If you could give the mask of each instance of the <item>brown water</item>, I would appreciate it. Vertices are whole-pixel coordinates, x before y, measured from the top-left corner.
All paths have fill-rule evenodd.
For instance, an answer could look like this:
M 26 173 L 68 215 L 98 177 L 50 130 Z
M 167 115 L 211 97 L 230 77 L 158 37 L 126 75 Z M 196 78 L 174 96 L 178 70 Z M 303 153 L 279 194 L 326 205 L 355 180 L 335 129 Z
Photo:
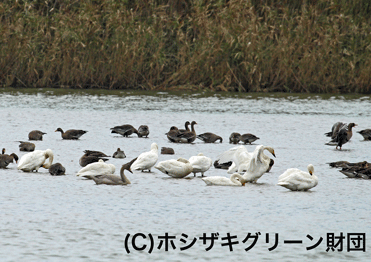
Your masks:
M 104 261 L 121 260 L 138 261 L 151 260 L 186 261 L 235 261 L 239 259 L 283 261 L 323 260 L 330 261 L 369 261 L 371 245 L 367 237 L 371 232 L 370 211 L 371 200 L 370 191 L 371 181 L 347 178 L 335 169 L 331 169 L 326 163 L 340 160 L 355 161 L 370 160 L 370 142 L 364 142 L 361 135 L 354 133 L 352 140 L 340 150 L 324 145 L 328 140 L 324 133 L 330 131 L 333 123 L 340 121 L 357 123 L 356 131 L 371 127 L 371 99 L 365 96 L 331 97 L 327 96 L 267 94 L 242 95 L 195 93 L 149 93 L 114 91 L 23 90 L 17 91 L 6 89 L 0 94 L 1 147 L 5 147 L 8 153 L 15 152 L 21 157 L 25 152 L 18 152 L 18 141 L 27 139 L 28 132 L 35 129 L 47 132 L 43 141 L 35 141 L 36 149 L 53 149 L 55 162 L 61 162 L 66 168 L 66 177 L 51 177 L 45 168 L 36 173 L 22 173 L 13 163 L 5 170 L 0 170 L 0 261 Z M 126 186 L 97 186 L 94 182 L 75 177 L 80 168 L 78 161 L 85 149 L 99 150 L 111 155 L 119 147 L 125 151 L 126 159 L 110 159 L 109 163 L 115 164 L 117 176 L 122 164 L 149 150 L 153 141 L 161 147 L 173 147 L 176 155 L 159 155 L 159 161 L 181 157 L 188 158 L 201 152 L 213 159 L 233 146 L 227 143 L 231 132 L 252 133 L 261 138 L 246 148 L 251 152 L 259 144 L 274 147 L 277 157 L 271 172 L 262 176 L 256 184 L 248 184 L 244 187 L 209 187 L 199 178 L 173 179 L 155 169 L 150 174 L 138 172 L 127 175 L 133 184 Z M 313 164 L 319 180 L 318 186 L 307 192 L 293 192 L 276 185 L 278 177 L 288 168 L 295 167 L 305 170 L 309 163 Z M 213 132 L 223 137 L 223 143 L 205 144 L 199 139 L 192 144 L 171 144 L 164 135 L 173 124 L 181 128 L 186 120 L 196 120 L 196 133 Z M 110 127 L 129 123 L 137 127 L 145 123 L 150 129 L 149 138 L 125 138 L 110 133 Z M 366 251 L 347 251 L 347 233 L 366 233 Z M 61 134 L 53 131 L 59 127 L 66 129 L 83 129 L 89 131 L 77 141 L 61 140 Z M 345 237 L 343 251 L 327 251 L 327 232 L 339 236 L 342 231 Z M 149 233 L 154 238 L 155 246 L 149 255 L 149 246 L 143 251 L 134 251 L 131 241 L 135 233 L 144 233 L 148 238 L 137 237 L 137 247 L 149 243 Z M 175 251 L 170 244 L 168 252 L 163 246 L 158 250 L 159 238 L 167 233 L 174 237 Z M 200 239 L 204 232 L 209 238 L 212 233 L 220 233 L 211 251 L 204 250 L 211 244 Z M 228 233 L 237 236 L 233 251 L 223 244 Z M 248 234 L 254 235 L 260 231 L 259 239 L 250 251 L 243 250 L 253 243 L 252 237 L 243 243 Z M 229 176 L 226 171 L 212 168 L 205 175 Z M 284 240 L 301 240 L 303 244 L 287 244 Z M 305 250 L 319 241 L 322 236 L 323 240 L 316 249 Z M 125 249 L 125 238 L 129 235 L 129 255 Z M 185 251 L 179 249 L 191 244 L 196 239 L 194 245 Z M 276 242 L 278 246 L 272 251 L 268 251 Z

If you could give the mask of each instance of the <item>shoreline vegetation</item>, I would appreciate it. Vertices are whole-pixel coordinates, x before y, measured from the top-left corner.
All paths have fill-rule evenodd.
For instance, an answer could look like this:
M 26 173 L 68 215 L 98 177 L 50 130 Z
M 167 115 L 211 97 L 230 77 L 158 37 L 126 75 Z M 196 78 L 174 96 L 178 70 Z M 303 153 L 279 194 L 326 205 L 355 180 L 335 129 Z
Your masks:
M 151 0 L 142 1 L 130 0 L 90 0 L 86 1 L 66 0 L 7 0 L 0 2 L 0 87 L 67 88 L 85 89 L 89 88 L 123 90 L 198 90 L 244 92 L 341 93 L 371 93 L 371 3 L 367 0 L 348 1 L 344 0 L 284 0 L 280 1 L 266 0 Z

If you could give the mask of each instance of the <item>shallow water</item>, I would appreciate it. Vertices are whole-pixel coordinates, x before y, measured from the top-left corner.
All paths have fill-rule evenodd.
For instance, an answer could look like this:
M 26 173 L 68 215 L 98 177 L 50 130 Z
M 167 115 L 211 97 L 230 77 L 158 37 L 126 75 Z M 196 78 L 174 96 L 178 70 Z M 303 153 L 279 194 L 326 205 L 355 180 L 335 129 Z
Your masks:
M 191 93 L 154 93 L 92 90 L 88 91 L 60 90 L 18 90 L 4 89 L 0 95 L 1 146 L 21 157 L 25 153 L 18 150 L 18 141 L 27 140 L 28 131 L 36 129 L 46 132 L 43 141 L 35 141 L 36 149 L 53 149 L 55 162 L 61 162 L 66 168 L 66 177 L 51 177 L 46 169 L 40 169 L 38 173 L 24 173 L 17 170 L 15 164 L 10 164 L 8 169 L 0 170 L 0 261 L 107 261 L 116 260 L 141 261 L 145 260 L 198 261 L 233 261 L 247 257 L 251 260 L 294 261 L 302 260 L 350 261 L 368 261 L 371 245 L 367 237 L 371 230 L 369 189 L 371 181 L 347 178 L 335 169 L 330 168 L 326 163 L 341 160 L 356 162 L 370 159 L 370 142 L 364 142 L 362 136 L 355 132 L 351 141 L 340 151 L 324 144 L 329 140 L 323 133 L 330 131 L 333 123 L 339 121 L 357 123 L 356 131 L 371 127 L 371 99 L 366 96 L 335 97 L 311 95 L 254 94 L 250 95 Z M 159 161 L 181 157 L 188 158 L 201 152 L 215 160 L 219 154 L 231 148 L 228 139 L 231 132 L 252 133 L 261 138 L 246 148 L 252 152 L 258 144 L 274 147 L 277 158 L 271 172 L 263 175 L 256 184 L 248 184 L 244 187 L 207 187 L 200 177 L 189 176 L 185 179 L 173 179 L 155 169 L 150 174 L 138 172 L 126 174 L 133 184 L 126 186 L 97 186 L 94 182 L 75 177 L 80 168 L 78 161 L 85 149 L 98 150 L 111 155 L 119 147 L 125 151 L 126 159 L 110 159 L 109 163 L 115 164 L 117 176 L 121 165 L 150 149 L 152 141 L 162 147 L 173 147 L 176 155 L 159 155 Z M 307 192 L 293 192 L 276 185 L 278 176 L 288 168 L 295 167 L 305 170 L 309 162 L 314 165 L 320 184 Z M 192 144 L 173 144 L 168 141 L 165 134 L 173 124 L 181 128 L 186 120 L 197 120 L 196 133 L 213 132 L 223 137 L 223 143 L 205 144 L 199 139 Z M 137 127 L 146 123 L 150 129 L 149 138 L 123 137 L 109 132 L 111 127 L 127 123 Z M 366 252 L 346 250 L 355 246 L 347 243 L 349 233 L 366 233 Z M 77 141 L 62 140 L 60 133 L 53 131 L 59 127 L 63 129 L 83 129 L 89 131 Z M 337 237 L 344 233 L 343 251 L 326 251 L 331 232 Z M 164 243 L 159 250 L 160 240 L 167 233 L 174 238 L 175 250 L 170 244 L 166 252 Z M 139 247 L 148 245 L 142 252 L 133 249 L 132 236 L 141 232 L 147 237 L 138 236 L 135 243 Z M 211 240 L 202 241 L 204 232 L 208 238 L 213 233 L 219 233 L 211 250 L 205 251 L 211 244 Z M 227 176 L 226 171 L 212 168 L 205 174 Z M 237 236 L 231 241 L 238 241 L 230 252 L 226 236 Z M 288 244 L 286 240 L 301 240 L 302 244 Z M 253 242 L 255 235 L 258 240 L 249 251 L 245 251 Z M 155 242 L 150 254 L 150 235 Z M 125 248 L 125 240 L 128 236 L 129 255 Z M 307 250 L 322 239 L 315 249 Z M 276 244 L 274 250 L 268 251 Z

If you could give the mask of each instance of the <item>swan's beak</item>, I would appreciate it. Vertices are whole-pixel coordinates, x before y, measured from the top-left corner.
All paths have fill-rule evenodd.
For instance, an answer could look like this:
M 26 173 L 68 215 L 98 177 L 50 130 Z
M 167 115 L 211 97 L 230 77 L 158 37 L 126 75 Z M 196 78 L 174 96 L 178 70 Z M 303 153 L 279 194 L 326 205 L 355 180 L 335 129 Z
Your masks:
M 313 175 L 312 171 L 309 171 L 310 175 Z
M 272 154 L 276 159 L 275 153 L 273 150 Z
M 127 170 L 131 173 L 134 173 L 130 170 L 132 169 L 130 168 Z
M 245 183 L 242 183 L 242 186 L 245 186 Z

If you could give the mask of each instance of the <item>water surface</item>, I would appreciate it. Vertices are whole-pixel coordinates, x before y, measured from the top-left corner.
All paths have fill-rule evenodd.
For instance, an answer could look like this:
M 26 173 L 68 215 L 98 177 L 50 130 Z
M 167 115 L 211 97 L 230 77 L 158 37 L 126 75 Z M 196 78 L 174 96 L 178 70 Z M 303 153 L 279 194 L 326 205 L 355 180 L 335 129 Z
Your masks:
M 53 177 L 42 167 L 38 173 L 24 173 L 17 170 L 15 164 L 10 164 L 8 169 L 0 170 L 0 261 L 104 261 L 121 260 L 222 261 L 248 258 L 252 260 L 293 261 L 315 259 L 330 261 L 368 260 L 371 245 L 367 237 L 371 230 L 369 189 L 371 181 L 347 178 L 335 169 L 330 168 L 326 163 L 341 160 L 356 162 L 370 159 L 370 142 L 365 142 L 360 134 L 354 133 L 352 140 L 340 151 L 324 144 L 329 140 L 323 133 L 330 131 L 333 123 L 340 121 L 358 123 L 355 131 L 370 128 L 371 100 L 366 96 L 337 96 L 265 94 L 228 94 L 106 91 L 46 90 L 29 89 L 25 90 L 4 89 L 0 95 L 1 146 L 7 148 L 7 153 L 16 152 L 20 157 L 25 153 L 18 150 L 18 141 L 27 140 L 28 131 L 36 129 L 46 132 L 43 141 L 35 141 L 37 149 L 53 149 L 55 162 L 61 162 L 66 168 L 67 176 Z M 271 172 L 262 176 L 256 184 L 248 184 L 244 187 L 207 187 L 200 177 L 189 176 L 185 179 L 173 179 L 155 169 L 150 174 L 138 172 L 127 175 L 133 184 L 126 186 L 97 186 L 94 182 L 75 177 L 80 168 L 78 161 L 85 149 L 98 150 L 111 155 L 119 147 L 125 151 L 126 159 L 110 159 L 118 176 L 121 165 L 150 149 L 151 143 L 156 142 L 160 147 L 173 147 L 176 155 L 159 155 L 159 161 L 181 157 L 188 158 L 201 152 L 213 159 L 233 146 L 227 142 L 231 132 L 252 133 L 261 138 L 252 145 L 245 145 L 250 152 L 259 144 L 274 147 L 277 157 Z M 276 185 L 278 177 L 288 168 L 295 167 L 305 170 L 309 163 L 313 164 L 319 180 L 318 186 L 307 192 L 293 192 Z M 213 132 L 223 137 L 223 143 L 205 144 L 199 139 L 192 144 L 172 144 L 164 134 L 174 125 L 182 128 L 186 120 L 196 120 L 196 133 Z M 123 137 L 109 132 L 111 127 L 128 123 L 136 127 L 146 123 L 150 129 L 149 138 Z M 347 233 L 366 233 L 366 252 L 358 251 L 347 252 Z M 77 141 L 62 140 L 60 133 L 54 132 L 59 126 L 63 129 L 81 129 L 89 131 Z M 327 251 L 327 233 L 339 236 L 342 231 L 345 237 L 343 251 Z M 134 251 L 130 238 L 137 233 L 144 233 L 148 238 L 137 237 L 137 245 L 149 244 L 149 233 L 154 238 L 155 246 L 149 255 L 149 247 L 142 251 Z M 167 252 L 163 246 L 158 250 L 160 239 L 167 233 L 174 237 L 175 250 L 170 246 Z M 205 250 L 211 243 L 200 240 L 204 233 L 210 237 L 212 233 L 219 233 L 212 250 Z M 228 232 L 237 239 L 232 251 L 225 245 Z M 205 175 L 229 176 L 226 171 L 212 168 Z M 243 242 L 248 234 L 259 237 L 253 249 L 245 251 L 253 242 L 252 237 Z M 301 240 L 303 244 L 287 244 L 284 240 Z M 125 239 L 129 233 L 129 255 L 125 249 Z M 323 238 L 316 249 L 306 250 Z M 192 243 L 195 238 L 195 243 L 186 250 L 180 250 Z M 275 250 L 269 251 L 276 241 Z

